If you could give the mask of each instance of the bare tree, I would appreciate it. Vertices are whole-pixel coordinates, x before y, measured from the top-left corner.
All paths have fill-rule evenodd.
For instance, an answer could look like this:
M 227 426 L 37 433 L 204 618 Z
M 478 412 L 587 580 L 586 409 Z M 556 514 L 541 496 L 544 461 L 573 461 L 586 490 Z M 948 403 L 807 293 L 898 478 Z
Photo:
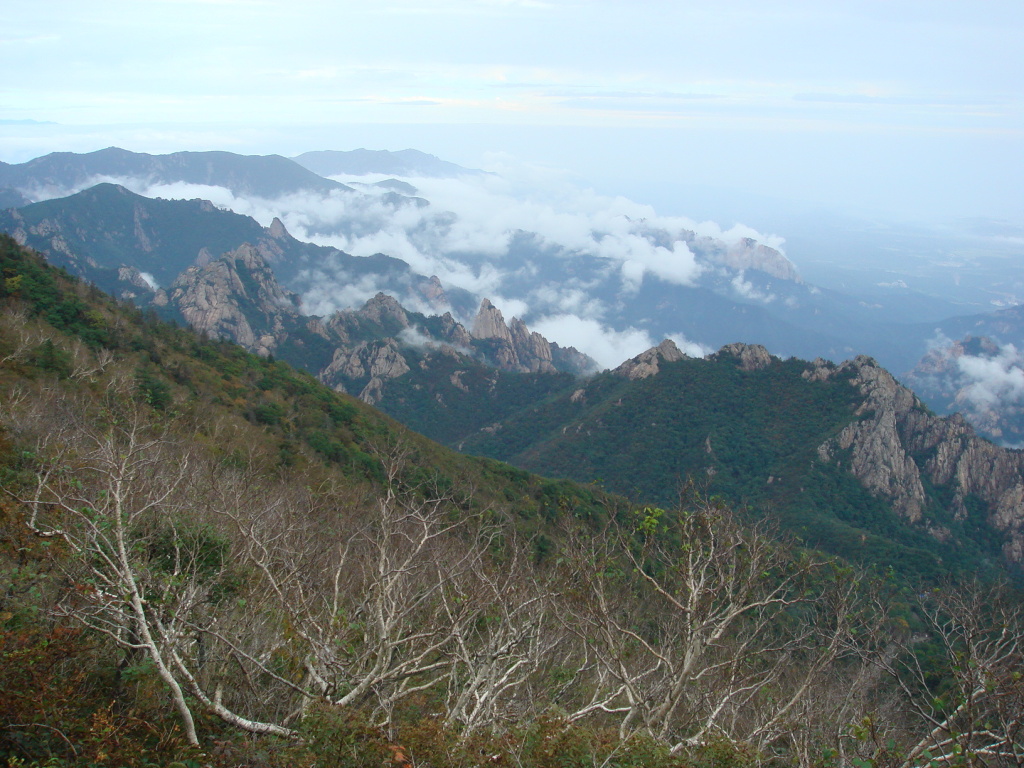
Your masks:
M 29 510 L 27 524 L 37 536 L 63 540 L 74 557 L 68 575 L 76 587 L 63 600 L 58 610 L 103 634 L 132 654 L 144 654 L 168 689 L 188 742 L 198 744 L 194 718 L 185 694 L 187 688 L 213 711 L 229 720 L 232 715 L 195 685 L 186 659 L 194 658 L 194 618 L 207 613 L 227 564 L 227 550 L 197 511 L 192 480 L 196 459 L 185 441 L 175 437 L 168 423 L 151 421 L 146 411 L 132 403 L 130 377 L 112 379 L 99 406 L 89 400 L 56 392 L 17 414 L 6 412 L 7 422 L 36 447 L 38 470 L 35 494 L 21 500 Z M 273 724 L 248 723 L 234 722 L 262 732 L 279 732 Z
M 1003 585 L 986 586 L 976 582 L 960 587 L 952 585 L 919 594 L 918 608 L 925 624 L 921 632 L 894 637 L 887 653 L 876 656 L 876 662 L 891 675 L 904 694 L 907 707 L 925 730 L 914 737 L 904 752 L 902 768 L 932 761 L 972 765 L 1024 765 L 1024 605 Z M 936 680 L 942 680 L 942 687 L 935 690 Z
M 126 648 L 145 653 L 169 689 L 189 743 L 198 743 L 192 714 L 168 658 L 167 648 L 175 629 L 161 620 L 159 613 L 175 614 L 197 598 L 193 590 L 187 589 L 172 599 L 165 582 L 150 567 L 148 547 L 157 519 L 173 511 L 175 494 L 188 477 L 189 457 L 174 450 L 165 432 L 147 428 L 139 412 L 128 408 L 101 429 L 93 429 L 81 419 L 81 407 L 64 407 L 67 401 L 53 400 L 48 405 L 58 407 L 53 422 L 60 425 L 55 434 L 47 430 L 38 447 L 46 452 L 35 498 L 22 500 L 32 509 L 28 523 L 37 536 L 62 538 L 77 557 L 77 599 L 66 599 L 62 610 Z
M 232 486 L 237 499 L 220 498 L 219 509 L 232 522 L 240 543 L 239 556 L 259 574 L 262 589 L 289 630 L 267 638 L 264 653 L 289 647 L 288 657 L 301 660 L 303 701 L 322 700 L 341 707 L 372 702 L 385 725 L 395 705 L 410 695 L 445 686 L 482 604 L 466 597 L 479 578 L 484 551 L 492 537 L 478 516 L 457 510 L 452 499 L 421 487 L 406 487 L 401 474 L 409 469 L 407 448 L 397 448 L 384 457 L 384 482 L 382 488 L 354 499 L 338 489 L 319 488 L 316 492 L 277 498 L 261 486 L 243 482 Z
M 764 747 L 789 734 L 803 702 L 815 687 L 826 684 L 833 664 L 848 653 L 851 630 L 858 621 L 855 574 L 796 553 L 757 528 L 744 526 L 727 506 L 698 497 L 693 505 L 673 515 L 649 507 L 634 517 L 631 525 L 614 525 L 597 538 L 574 537 L 574 559 L 590 594 L 576 606 L 572 621 L 596 662 L 591 700 L 571 713 L 572 720 L 601 712 L 617 717 L 622 738 L 639 729 L 670 743 L 675 751 L 723 737 Z
M 458 606 L 445 604 L 456 630 L 452 652 L 454 663 L 448 682 L 447 719 L 459 725 L 465 737 L 483 727 L 493 727 L 504 722 L 522 722 L 539 709 L 549 705 L 547 681 L 542 681 L 540 692 L 532 684 L 540 671 L 549 668 L 568 652 L 565 634 L 554 616 L 556 585 L 550 575 L 531 562 L 529 542 L 521 540 L 510 531 L 497 528 L 485 529 L 489 540 L 502 533 L 500 549 L 491 559 L 486 554 L 500 547 L 492 542 L 480 550 L 474 569 L 460 582 L 459 605 L 469 604 L 473 622 L 457 622 Z

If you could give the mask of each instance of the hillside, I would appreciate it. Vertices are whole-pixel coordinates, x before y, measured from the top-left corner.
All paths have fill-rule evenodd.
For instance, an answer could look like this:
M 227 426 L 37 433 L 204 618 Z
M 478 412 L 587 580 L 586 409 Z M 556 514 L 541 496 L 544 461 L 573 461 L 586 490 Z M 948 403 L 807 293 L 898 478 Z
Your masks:
M 830 463 L 819 458 L 830 432 L 842 430 L 863 401 L 850 402 L 846 415 L 818 405 L 824 389 L 849 392 L 825 381 L 803 382 L 799 362 L 787 362 L 789 374 L 764 390 L 755 377 L 741 387 L 719 364 L 679 363 L 695 370 L 695 387 L 669 381 L 630 383 L 637 407 L 593 410 L 617 384 L 578 386 L 573 378 L 595 366 L 575 350 L 549 342 L 515 317 L 509 323 L 486 297 L 469 319 L 458 320 L 447 308 L 467 298 L 389 256 L 359 257 L 294 239 L 278 219 L 269 227 L 204 202 L 149 199 L 113 185 L 103 184 L 75 195 L 3 212 L 0 222 L 22 241 L 48 251 L 50 259 L 121 295 L 214 337 L 235 340 L 250 351 L 284 360 L 314 373 L 323 383 L 375 405 L 412 428 L 457 449 L 482 453 L 549 475 L 566 475 L 584 483 L 597 481 L 641 501 L 673 501 L 678 486 L 695 477 L 740 504 L 784 518 L 788 529 L 810 542 L 848 557 L 893 562 L 901 571 L 930 575 L 1020 562 L 1020 507 L 1014 500 L 1020 472 L 1015 460 L 993 459 L 1006 466 L 995 488 L 951 486 L 947 470 L 929 471 L 925 454 L 913 460 L 902 441 L 890 439 L 872 460 L 884 466 L 914 464 L 915 470 L 888 484 L 849 472 L 840 457 Z M 320 317 L 307 314 L 302 293 L 325 268 L 356 284 L 381 286 L 428 311 L 410 311 L 390 295 L 379 293 L 361 305 Z M 777 253 L 751 240 L 731 249 L 705 238 L 699 252 L 724 267 L 756 263 L 796 290 L 804 289 L 790 264 Z M 633 305 L 655 311 L 684 289 L 646 280 L 634 296 Z M 679 401 L 692 411 L 684 420 L 657 411 Z M 726 315 L 742 325 L 754 310 L 737 305 Z M 558 413 L 538 415 L 537 404 L 554 396 Z M 602 435 L 581 448 L 569 447 L 574 436 Z M 780 403 L 784 426 L 763 421 Z M 718 335 L 741 334 L 741 327 L 719 322 Z M 579 433 L 576 417 L 602 421 Z M 695 299 L 687 311 L 717 314 Z M 713 409 L 700 406 L 706 396 L 722 396 Z M 593 260 L 580 257 L 580 268 L 595 269 Z M 772 322 L 757 322 L 763 334 L 771 333 Z M 635 438 L 636 425 L 646 425 L 643 438 Z M 688 288 L 692 300 L 705 288 Z
M 900 571 L 934 578 L 951 571 L 969 573 L 1003 564 L 1020 571 L 1024 524 L 1024 457 L 976 437 L 962 418 L 937 418 L 911 393 L 867 357 L 836 366 L 823 361 L 779 360 L 758 347 L 732 345 L 705 359 L 687 358 L 670 341 L 612 371 L 572 385 L 514 415 L 457 438 L 462 449 L 501 459 L 533 471 L 596 484 L 638 500 L 672 504 L 687 481 L 782 522 L 786 529 L 815 546 L 863 562 L 886 563 Z
M 954 765 L 964 751 L 1008 756 L 1019 749 L 1020 665 L 1024 631 L 1019 598 L 995 586 L 967 585 L 920 593 L 780 540 L 768 524 L 750 524 L 720 500 L 697 491 L 674 509 L 632 507 L 594 487 L 539 478 L 504 464 L 450 452 L 289 366 L 167 324 L 58 272 L 6 237 L 0 250 L 0 569 L 9 586 L 0 598 L 0 754 L 11 766 L 146 765 L 378 766 L 383 762 L 467 766 L 509 762 L 529 768 L 599 764 L 662 768 L 720 764 L 818 764 L 804 757 L 841 749 L 860 760 L 927 758 Z M 959 705 L 966 689 L 955 673 L 965 661 L 986 680 L 968 713 Z M 835 724 L 875 722 L 878 730 L 856 737 Z M 841 414 L 848 403 L 834 396 L 829 407 Z M 644 370 L 671 364 L 638 360 Z

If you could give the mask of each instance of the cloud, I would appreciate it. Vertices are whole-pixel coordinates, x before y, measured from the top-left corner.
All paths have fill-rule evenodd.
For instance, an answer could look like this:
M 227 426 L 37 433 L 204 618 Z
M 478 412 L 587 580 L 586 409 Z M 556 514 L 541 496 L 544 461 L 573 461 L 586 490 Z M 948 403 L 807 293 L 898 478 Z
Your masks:
M 1024 398 L 1024 357 L 1012 343 L 1001 347 L 995 356 L 981 356 L 963 355 L 957 359 L 957 366 L 963 378 L 968 382 L 960 391 L 959 396 L 977 407 L 990 409 L 1009 404 L 1018 403 Z
M 306 314 L 321 316 L 327 316 L 344 309 L 360 307 L 380 290 L 375 277 L 368 274 L 355 279 L 339 269 L 332 271 L 328 264 L 320 268 L 302 271 L 299 276 L 300 281 L 313 286 L 302 295 L 302 311 Z
M 380 174 L 359 177 L 359 189 L 291 193 L 272 200 L 237 196 L 223 187 L 180 183 L 159 185 L 146 179 L 111 178 L 93 179 L 118 183 L 148 197 L 209 200 L 217 206 L 252 217 L 265 227 L 278 217 L 294 237 L 334 248 L 360 258 L 382 253 L 405 261 L 416 274 L 437 276 L 446 290 L 464 289 L 477 297 L 489 297 L 508 317 L 517 316 L 557 343 L 576 346 L 610 367 L 660 342 L 643 330 L 625 325 L 611 309 L 614 297 L 635 292 L 649 279 L 680 286 L 694 286 L 705 271 L 694 252 L 707 237 L 731 246 L 748 237 L 777 249 L 783 242 L 740 224 L 724 230 L 713 222 L 696 222 L 684 217 L 659 215 L 653 207 L 621 196 L 605 196 L 581 185 L 565 172 L 496 155 L 487 159 L 491 173 L 452 178 L 401 177 L 418 191 L 412 198 L 372 184 L 393 177 Z M 360 305 L 382 288 L 370 277 L 355 277 L 340 260 L 328 257 L 300 272 L 292 287 L 301 292 L 304 312 L 321 316 Z M 768 302 L 776 298 L 740 275 L 733 282 L 733 288 L 744 298 Z M 410 287 L 397 298 L 410 309 L 431 314 L 436 312 Z M 703 354 L 701 347 L 693 346 L 688 354 Z
M 685 354 L 691 357 L 698 358 L 702 358 L 716 351 L 708 346 L 695 342 L 690 341 L 684 336 L 680 334 L 671 334 L 668 338 L 675 342 L 678 348 Z
M 660 340 L 654 341 L 647 331 L 631 327 L 621 330 L 613 329 L 595 319 L 587 319 L 571 314 L 545 316 L 531 324 L 531 330 L 538 332 L 550 340 L 556 340 L 561 346 L 572 346 L 596 360 L 601 368 L 610 369 L 656 345 Z M 671 334 L 669 338 L 686 354 L 692 357 L 704 357 L 713 350 L 705 346 L 688 340 L 681 334 Z
M 420 328 L 414 326 L 410 326 L 401 330 L 398 335 L 398 339 L 402 342 L 413 347 L 423 349 L 436 349 L 446 347 L 455 350 L 464 355 L 472 357 L 476 354 L 472 349 L 440 341 L 425 334 Z
M 545 317 L 533 322 L 529 328 L 562 346 L 572 346 L 596 360 L 602 368 L 612 368 L 655 345 L 648 333 L 643 330 L 631 327 L 621 331 L 610 328 L 593 319 L 587 319 L 568 314 Z
M 775 294 L 761 291 L 752 283 L 745 279 L 745 272 L 741 272 L 732 279 L 731 284 L 736 293 L 745 299 L 749 300 L 762 302 L 766 304 L 770 303 L 777 298 Z

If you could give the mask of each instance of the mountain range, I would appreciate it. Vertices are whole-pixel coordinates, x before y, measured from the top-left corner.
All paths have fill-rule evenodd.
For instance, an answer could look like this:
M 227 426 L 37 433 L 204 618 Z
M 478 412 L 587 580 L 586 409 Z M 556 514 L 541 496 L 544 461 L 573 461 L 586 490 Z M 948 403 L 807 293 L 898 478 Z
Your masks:
M 611 368 L 549 340 L 493 301 L 391 255 L 358 255 L 293 237 L 283 217 L 262 222 L 200 200 L 155 199 L 103 181 L 64 198 L 29 203 L 4 213 L 0 260 L 0 570 L 10 582 L 0 599 L 0 682 L 8 716 L 0 727 L 0 758 L 37 764 L 381 765 L 619 765 L 623 768 L 750 764 L 766 756 L 779 765 L 828 766 L 841 749 L 852 764 L 959 765 L 967 755 L 1019 756 L 1024 620 L 1019 595 L 997 581 L 1021 579 L 1024 556 L 1024 455 L 979 437 L 962 416 L 939 417 L 871 357 L 783 359 L 761 345 L 735 341 L 715 351 L 667 339 Z M 730 242 L 705 235 L 672 250 L 685 265 L 729 275 L 746 291 L 753 260 L 774 280 L 802 285 L 778 250 L 750 238 Z M 323 313 L 308 312 L 310 273 L 326 263 L 361 276 L 355 302 Z M 398 181 L 327 194 L 387 200 L 382 209 L 411 219 L 433 204 Z M 959 358 L 1002 360 L 999 346 L 971 340 Z M 581 272 L 616 256 L 580 255 Z M 35 243 L 62 270 L 17 242 Z
M 851 558 L 891 559 L 921 574 L 1001 562 L 1015 568 L 1021 562 L 1024 488 L 1016 456 L 979 439 L 962 418 L 939 419 L 872 358 L 835 355 L 836 348 L 855 349 L 849 329 L 876 334 L 886 327 L 864 320 L 878 308 L 808 285 L 779 250 L 750 236 L 720 237 L 619 216 L 588 250 L 571 250 L 538 232 L 514 231 L 485 266 L 500 273 L 503 300 L 588 284 L 588 301 L 613 305 L 624 323 L 646 317 L 645 332 L 674 338 L 601 375 L 596 360 L 532 331 L 520 316 L 507 320 L 496 300 L 414 269 L 409 261 L 380 253 L 364 256 L 294 237 L 284 222 L 295 210 L 282 210 L 266 224 L 201 199 L 149 198 L 106 180 L 67 195 L 9 209 L 0 214 L 0 227 L 62 267 L 117 295 L 213 336 L 309 370 L 330 387 L 359 397 L 437 441 L 543 473 L 597 483 L 639 501 L 669 502 L 689 477 L 753 509 L 771 510 L 798 536 Z M 3 170 L 2 182 L 22 195 L 86 184 L 91 174 L 155 185 L 196 184 L 284 201 L 299 193 L 344 201 L 346 228 L 381 232 L 384 213 L 426 226 L 420 213 L 435 207 L 412 182 L 456 173 L 456 168 L 421 154 L 336 153 L 316 156 L 330 169 L 402 168 L 408 180 L 343 183 L 319 177 L 309 183 L 301 166 L 276 181 L 272 169 L 292 161 L 197 152 L 154 157 L 109 150 L 86 156 L 55 155 Z M 1014 309 L 996 315 L 948 319 L 944 327 L 1017 327 Z M 635 262 L 602 251 L 611 242 L 670 260 L 629 272 Z M 935 328 L 904 325 L 907 337 L 890 330 L 883 351 L 916 344 Z M 344 307 L 323 314 L 310 311 L 327 294 Z M 831 352 L 804 363 L 789 350 Z M 437 212 L 432 220 L 460 227 L 456 214 Z M 711 355 L 707 343 L 720 340 L 720 351 Z

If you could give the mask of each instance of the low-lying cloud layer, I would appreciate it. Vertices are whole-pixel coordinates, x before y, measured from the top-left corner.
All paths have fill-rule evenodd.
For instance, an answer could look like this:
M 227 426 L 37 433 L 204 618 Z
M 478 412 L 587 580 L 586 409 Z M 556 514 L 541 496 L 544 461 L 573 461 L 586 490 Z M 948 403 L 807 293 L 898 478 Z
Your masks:
M 607 197 L 577 186 L 547 169 L 505 164 L 501 173 L 449 179 L 406 178 L 418 190 L 415 197 L 400 194 L 380 182 L 387 177 L 335 177 L 355 187 L 355 191 L 289 194 L 273 200 L 237 196 L 224 187 L 106 177 L 91 180 L 118 183 L 143 196 L 176 199 L 206 199 L 220 207 L 252 217 L 266 226 L 279 217 L 293 236 L 362 257 L 381 253 L 404 260 L 417 274 L 437 276 L 446 289 L 459 288 L 492 300 L 508 319 L 516 315 L 553 341 L 578 348 L 609 367 L 661 341 L 617 319 L 615 306 L 637 292 L 649 279 L 676 286 L 693 286 L 705 270 L 688 245 L 687 238 L 714 238 L 730 245 L 751 237 L 773 247 L 782 243 L 741 225 L 725 231 L 713 223 L 658 215 L 654 209 L 622 197 Z M 339 264 L 327 260 L 305 268 L 294 288 L 302 292 L 305 311 L 320 315 L 359 305 L 379 290 L 372 279 L 354 278 Z M 431 308 L 411 295 L 397 297 L 414 310 L 425 311 Z M 703 353 L 703 348 L 678 335 L 675 340 L 690 353 Z M 740 276 L 733 288 L 742 295 L 756 290 Z
M 963 355 L 957 359 L 957 365 L 964 384 L 960 391 L 960 397 L 977 407 L 989 409 L 999 408 L 1011 404 L 1018 404 L 1024 401 L 1024 355 L 1011 343 L 999 347 L 998 353 L 992 356 Z

